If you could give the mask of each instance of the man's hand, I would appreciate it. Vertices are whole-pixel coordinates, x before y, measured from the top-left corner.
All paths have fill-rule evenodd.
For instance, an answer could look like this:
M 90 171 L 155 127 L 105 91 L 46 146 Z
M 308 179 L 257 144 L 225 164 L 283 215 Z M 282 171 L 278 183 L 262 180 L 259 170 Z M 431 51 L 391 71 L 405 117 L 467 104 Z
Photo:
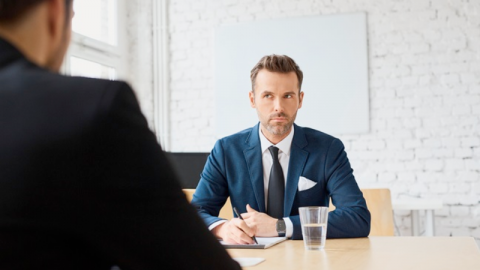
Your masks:
M 238 218 L 233 218 L 231 220 L 219 225 L 212 230 L 213 234 L 217 237 L 230 244 L 255 244 L 255 241 L 251 238 L 256 235 L 256 227 L 247 225 L 245 221 Z M 244 217 L 245 213 L 241 216 Z
M 246 208 L 248 213 L 242 214 L 244 220 L 249 227 L 256 227 L 256 236 L 263 237 L 274 237 L 278 236 L 276 229 L 276 225 L 277 219 L 271 217 L 265 213 L 261 213 L 252 208 L 247 204 Z

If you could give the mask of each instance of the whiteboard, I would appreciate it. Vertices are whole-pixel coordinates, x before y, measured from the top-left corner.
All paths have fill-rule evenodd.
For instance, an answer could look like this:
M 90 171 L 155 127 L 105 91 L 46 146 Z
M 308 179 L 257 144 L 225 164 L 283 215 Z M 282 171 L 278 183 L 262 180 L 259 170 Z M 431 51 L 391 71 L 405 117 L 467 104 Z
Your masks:
M 335 136 L 342 134 L 364 133 L 369 131 L 369 109 L 366 13 L 345 14 L 260 21 L 223 25 L 215 29 L 214 67 L 215 103 L 215 138 L 219 139 L 255 125 L 258 121 L 256 110 L 250 107 L 248 93 L 251 89 L 250 71 L 263 56 L 273 54 L 284 54 L 294 59 L 304 74 L 302 89 L 304 96 L 303 106 L 298 112 L 295 123 L 301 126 L 313 128 Z

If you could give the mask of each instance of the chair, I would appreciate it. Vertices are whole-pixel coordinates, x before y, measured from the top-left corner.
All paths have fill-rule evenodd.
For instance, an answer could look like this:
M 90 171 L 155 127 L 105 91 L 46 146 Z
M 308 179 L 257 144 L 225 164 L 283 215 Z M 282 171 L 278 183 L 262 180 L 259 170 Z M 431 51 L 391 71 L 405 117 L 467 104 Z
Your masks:
M 387 188 L 373 188 L 371 189 L 361 189 L 362 192 L 366 201 L 367 207 L 371 214 L 371 228 L 369 236 L 394 236 L 394 223 L 392 203 L 390 190 Z M 330 211 L 333 211 L 335 208 L 330 201 Z
M 230 198 L 228 198 L 225 204 L 220 211 L 219 216 L 221 218 L 223 218 L 229 220 L 233 218 L 233 209 L 231 205 Z M 183 189 L 183 191 L 186 196 L 188 201 L 190 202 L 192 199 L 195 192 L 195 189 Z

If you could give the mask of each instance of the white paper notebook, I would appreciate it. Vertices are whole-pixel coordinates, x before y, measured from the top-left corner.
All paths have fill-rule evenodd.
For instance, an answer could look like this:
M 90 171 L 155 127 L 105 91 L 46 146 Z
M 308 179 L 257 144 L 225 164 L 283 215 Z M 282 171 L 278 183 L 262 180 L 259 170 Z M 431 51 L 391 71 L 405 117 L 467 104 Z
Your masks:
M 264 259 L 266 258 L 256 257 L 237 257 L 232 259 L 236 260 L 239 263 L 241 267 L 255 266 L 256 265 L 266 260 Z
M 282 242 L 288 239 L 285 237 L 256 237 L 258 244 L 247 244 L 241 245 L 243 244 L 228 244 L 223 241 L 219 241 L 225 248 L 230 249 L 265 249 Z

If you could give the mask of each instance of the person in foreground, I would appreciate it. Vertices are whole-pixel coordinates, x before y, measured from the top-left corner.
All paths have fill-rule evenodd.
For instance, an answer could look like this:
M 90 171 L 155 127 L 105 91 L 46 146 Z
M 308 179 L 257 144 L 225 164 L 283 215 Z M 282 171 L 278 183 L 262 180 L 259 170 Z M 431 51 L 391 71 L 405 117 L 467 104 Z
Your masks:
M 241 269 L 212 234 L 185 197 L 175 174 L 140 109 L 133 91 L 126 82 L 63 76 L 58 73 L 71 36 L 72 0 L 0 0 L 0 262 L 0 269 L 111 269 L 114 265 L 122 269 Z
M 284 236 L 294 239 L 302 239 L 302 234 L 298 208 L 304 206 L 328 206 L 330 198 L 337 209 L 329 213 L 328 221 L 327 238 L 365 237 L 369 235 L 371 217 L 362 193 L 356 182 L 342 142 L 338 139 L 322 132 L 294 124 L 297 112 L 301 108 L 304 94 L 301 90 L 303 73 L 293 59 L 284 55 L 267 55 L 262 58 L 251 71 L 252 89 L 249 93 L 250 105 L 257 110 L 259 123 L 253 127 L 218 140 L 208 158 L 192 200 L 198 212 L 215 236 L 227 242 L 239 244 L 253 244 L 252 236 L 267 237 Z M 225 220 L 218 217 L 219 212 L 229 196 L 233 207 L 239 209 L 244 220 L 237 218 Z

